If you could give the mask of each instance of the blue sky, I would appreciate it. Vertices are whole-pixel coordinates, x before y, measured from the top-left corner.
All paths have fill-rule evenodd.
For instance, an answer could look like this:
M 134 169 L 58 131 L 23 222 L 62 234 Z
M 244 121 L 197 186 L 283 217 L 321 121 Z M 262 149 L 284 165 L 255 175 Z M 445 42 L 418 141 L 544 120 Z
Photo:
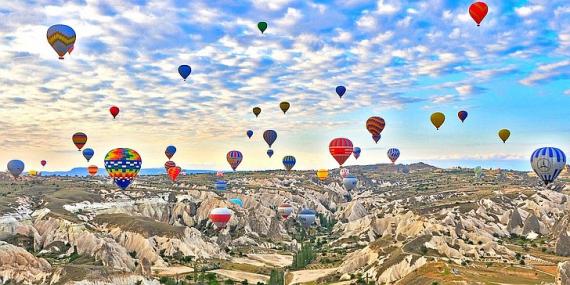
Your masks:
M 24 1 L 0 1 L 0 24 L 0 103 L 3 115 L 0 119 L 0 162 L 20 157 L 30 169 L 39 168 L 39 160 L 48 159 L 47 171 L 87 165 L 69 139 L 75 131 L 84 131 L 89 137 L 87 146 L 95 149 L 94 163 L 102 166 L 103 154 L 115 147 L 130 147 L 142 153 L 143 167 L 160 167 L 165 161 L 164 148 L 171 143 L 179 147 L 173 161 L 187 168 L 229 169 L 224 156 L 231 149 L 241 150 L 245 157 L 240 169 L 263 169 L 282 168 L 281 158 L 287 154 L 297 157 L 297 170 L 337 166 L 328 152 L 328 141 L 342 135 L 363 149 L 359 160 L 349 159 L 348 164 L 387 163 L 386 150 L 395 146 L 401 150 L 400 162 L 408 163 L 422 161 L 442 166 L 458 165 L 529 169 L 528 156 L 537 147 L 554 146 L 570 153 L 570 128 L 567 121 L 570 98 L 570 5 L 565 1 L 487 1 L 489 12 L 479 28 L 468 15 L 469 1 L 364 1 L 360 0 L 318 1 L 269 0 L 171 1 L 33 1 Z M 60 62 L 45 38 L 47 27 L 61 23 L 73 27 L 78 35 L 73 53 Z M 385 117 L 387 125 L 379 144 L 374 144 L 364 126 L 367 118 L 374 115 Z M 274 157 L 268 160 L 261 134 L 266 128 L 278 131 Z M 430 114 L 437 111 L 446 113 L 446 122 L 437 132 L 429 121 Z M 176 72 L 180 64 L 190 64 L 193 72 L 185 83 Z M 506 145 L 497 138 L 497 130 L 509 128 L 513 134 Z M 110 105 L 120 106 L 121 114 L 114 122 L 108 112 Z M 284 116 L 277 106 L 283 99 L 292 103 L 289 112 Z M 341 100 L 334 91 L 337 85 L 345 85 L 348 91 Z M 258 21 L 267 21 L 269 27 L 263 36 L 256 28 Z M 469 116 L 463 125 L 457 118 L 458 110 L 468 110 Z M 251 112 L 253 106 L 262 107 L 262 114 L 256 119 Z M 245 134 L 249 128 L 255 131 L 250 141 Z

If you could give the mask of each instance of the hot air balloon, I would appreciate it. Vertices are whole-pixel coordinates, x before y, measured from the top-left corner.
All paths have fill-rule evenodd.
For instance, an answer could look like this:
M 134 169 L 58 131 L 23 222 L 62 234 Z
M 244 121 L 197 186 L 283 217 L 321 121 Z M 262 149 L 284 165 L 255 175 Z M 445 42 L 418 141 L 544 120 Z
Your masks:
M 87 149 L 84 149 L 82 153 L 84 157 L 87 161 L 88 163 L 90 160 L 94 155 L 94 150 L 90 148 L 85 148 Z
M 233 170 L 234 170 L 234 172 L 241 162 L 243 158 L 243 156 L 241 152 L 239 151 L 233 150 L 228 152 L 226 157 L 228 162 Z
M 372 137 L 376 144 L 381 138 L 381 135 L 379 134 L 377 135 L 373 135 Z
M 252 130 L 248 130 L 246 133 L 249 139 L 250 138 L 254 135 L 252 134 L 254 134 Z
M 390 148 L 387 152 L 388 159 L 389 158 L 392 162 L 393 165 L 397 159 L 398 159 L 400 155 L 400 151 L 396 148 Z
M 28 170 L 28 176 L 29 176 L 33 177 L 38 176 L 38 171 L 34 170 L 30 170 L 29 172 Z
M 78 149 L 78 151 L 80 151 L 82 147 L 86 144 L 87 140 L 87 135 L 81 132 L 77 132 L 72 136 L 72 140 L 75 145 Z
M 343 184 L 344 188 L 348 191 L 350 191 L 356 187 L 358 181 L 356 177 L 351 175 L 347 176 L 348 177 L 343 178 Z
M 437 130 L 441 127 L 445 120 L 445 116 L 444 114 L 440 112 L 436 112 L 431 115 L 431 120 L 432 124 L 436 127 Z
M 114 181 L 117 186 L 123 190 L 125 190 L 135 179 L 142 166 L 142 161 L 140 155 L 134 150 L 127 148 L 116 148 L 108 152 L 105 157 L 104 162 L 106 170 L 109 175 Z
M 280 108 L 283 112 L 285 114 L 288 110 L 290 107 L 290 103 L 288 102 L 284 102 L 286 101 L 280 103 Z
M 294 166 L 296 162 L 296 161 L 295 157 L 288 155 L 284 157 L 282 161 L 287 171 L 291 171 L 291 170 Z
M 170 160 L 172 157 L 176 152 L 176 147 L 172 145 L 168 145 L 165 151 L 165 153 L 166 157 Z
M 379 139 L 381 133 L 385 127 L 385 121 L 382 117 L 374 116 L 369 118 L 366 122 L 366 127 L 368 131 L 369 131 L 376 143 Z M 376 137 L 378 137 L 378 140 L 376 140 Z
M 87 170 L 90 176 L 95 176 L 98 172 L 98 167 L 95 165 L 92 165 L 88 166 Z
M 340 171 L 340 176 L 343 178 L 348 177 L 350 172 L 348 168 L 341 168 Z
M 506 142 L 510 136 L 510 131 L 507 129 L 501 129 L 498 133 L 498 135 L 503 142 L 506 143 Z
M 311 209 L 302 209 L 297 216 L 299 221 L 303 227 L 308 228 L 314 224 L 316 219 L 316 211 L 315 211 Z
M 113 117 L 115 119 L 118 114 L 119 114 L 120 110 L 117 106 L 113 106 L 111 107 L 110 107 L 109 111 Z
M 224 176 L 224 172 L 222 171 L 217 171 L 216 176 L 219 177 L 223 177 Z
M 353 146 L 352 142 L 348 139 L 344 138 L 334 138 L 329 144 L 329 151 L 330 153 L 333 157 L 339 164 L 341 166 L 345 163 L 348 158 L 352 155 L 353 150 Z
M 475 177 L 477 178 L 481 178 L 482 173 L 482 169 L 481 166 L 478 166 L 474 168 Z
M 256 117 L 258 117 L 258 116 L 261 112 L 261 108 L 257 107 L 254 107 L 253 110 L 253 112 Z
M 176 167 L 170 167 L 167 171 L 168 176 L 170 177 L 172 181 L 176 181 L 176 180 L 180 173 L 182 169 L 178 166 L 174 166 Z
M 267 130 L 263 132 L 263 137 L 265 141 L 269 146 L 271 148 L 273 143 L 274 143 L 277 137 L 277 135 L 276 131 L 272 130 Z
M 191 67 L 188 65 L 181 65 L 178 67 L 178 71 L 181 77 L 186 81 L 187 77 L 191 74 Z
M 329 171 L 326 169 L 319 169 L 316 174 L 319 180 L 322 181 L 326 180 L 327 179 L 329 175 Z
M 59 59 L 63 60 L 66 53 L 71 53 L 74 47 L 74 44 L 76 40 L 76 35 L 74 30 L 70 27 L 66 25 L 58 24 L 50 27 L 47 32 L 47 38 L 48 42 L 56 52 L 59 55 Z
M 355 159 L 358 159 L 360 155 L 361 151 L 361 148 L 359 147 L 354 147 L 353 152 L 353 156 L 354 154 Z
M 257 26 L 258 28 L 261 32 L 263 34 L 266 29 L 267 29 L 268 25 L 266 22 L 258 22 Z
M 566 162 L 566 158 L 565 153 L 561 150 L 557 148 L 553 147 L 543 147 L 538 149 L 533 152 L 530 159 L 531 165 L 534 171 L 543 181 L 547 185 L 553 182 L 564 169 Z
M 220 191 L 225 191 L 227 188 L 227 182 L 222 180 L 217 180 L 214 184 L 215 190 Z
M 231 198 L 233 199 L 229 199 L 229 202 L 239 206 L 239 207 L 243 208 L 243 203 L 241 199 L 239 198 Z
M 14 178 L 17 178 L 23 171 L 25 167 L 25 163 L 20 160 L 10 160 L 7 165 L 8 171 L 12 174 Z
M 166 173 L 168 173 L 168 169 L 173 168 L 171 167 L 176 167 L 176 165 L 174 161 L 170 161 L 170 160 L 166 162 L 165 162 L 164 166 L 166 171 Z
M 488 12 L 488 6 L 483 2 L 476 2 L 472 4 L 471 4 L 469 8 L 469 13 L 472 18 L 477 24 L 477 26 L 480 26 L 480 24 L 487 14 Z
M 290 204 L 286 203 L 282 203 L 278 208 L 278 212 L 281 217 L 286 220 L 291 214 L 293 212 L 293 208 Z
M 458 114 L 458 118 L 463 122 L 464 122 L 468 115 L 468 113 L 467 112 L 462 110 L 463 111 L 459 111 Z
M 274 153 L 274 151 L 272 149 L 268 149 L 267 151 L 267 155 L 268 155 L 270 159 Z
M 47 162 L 46 160 L 42 160 L 41 163 L 42 167 L 46 167 L 44 166 L 48 163 Z
M 209 217 L 210 221 L 216 226 L 217 230 L 221 230 L 225 228 L 227 224 L 230 220 L 232 216 L 232 211 L 227 208 L 215 208 L 210 211 Z
M 337 86 L 336 88 L 336 92 L 339 97 L 342 98 L 342 97 L 345 93 L 346 92 L 346 88 L 343 86 Z

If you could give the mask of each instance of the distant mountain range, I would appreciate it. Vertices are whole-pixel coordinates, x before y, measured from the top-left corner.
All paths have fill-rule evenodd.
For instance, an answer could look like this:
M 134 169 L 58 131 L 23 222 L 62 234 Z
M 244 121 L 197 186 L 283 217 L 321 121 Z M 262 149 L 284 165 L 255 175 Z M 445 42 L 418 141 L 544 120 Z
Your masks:
M 83 167 L 78 167 L 72 169 L 68 171 L 52 171 L 54 172 L 46 171 L 41 171 L 42 176 L 88 176 L 87 168 Z M 157 175 L 166 174 L 165 169 L 163 168 L 145 168 L 140 170 L 139 175 Z M 215 173 L 217 171 L 209 170 L 194 170 L 184 169 L 181 171 L 190 174 Z M 103 168 L 98 169 L 98 175 L 107 175 L 107 171 Z

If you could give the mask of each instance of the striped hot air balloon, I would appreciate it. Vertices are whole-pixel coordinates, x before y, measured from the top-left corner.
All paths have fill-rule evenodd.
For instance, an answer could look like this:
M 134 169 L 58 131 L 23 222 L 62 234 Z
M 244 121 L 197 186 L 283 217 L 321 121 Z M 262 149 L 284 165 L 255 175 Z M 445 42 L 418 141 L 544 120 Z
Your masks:
M 382 117 L 374 116 L 369 118 L 366 122 L 366 128 L 370 133 L 375 141 L 376 142 L 377 142 L 376 137 L 379 139 L 381 133 L 385 127 L 385 121 Z
M 263 137 L 265 141 L 269 146 L 271 148 L 273 143 L 276 141 L 277 137 L 277 132 L 273 130 L 267 130 L 263 132 Z
M 66 53 L 71 53 L 74 47 L 74 44 L 76 40 L 76 34 L 74 30 L 70 27 L 66 25 L 58 24 L 50 27 L 47 31 L 47 38 L 48 42 L 60 57 L 58 58 L 63 60 Z
M 534 171 L 543 181 L 547 185 L 553 182 L 564 169 L 566 162 L 566 157 L 565 153 L 561 150 L 557 148 L 553 147 L 543 147 L 534 151 L 531 156 L 530 161 L 532 167 Z
M 297 217 L 299 221 L 303 226 L 303 227 L 308 228 L 314 224 L 316 220 L 316 211 L 315 211 L 311 209 L 302 209 L 297 216 Z
M 291 171 L 291 170 L 294 166 L 296 164 L 296 160 L 294 156 L 288 155 L 284 157 L 282 162 L 285 167 L 287 171 Z
M 223 180 L 217 180 L 214 184 L 215 189 L 218 191 L 225 191 L 227 188 L 227 182 Z
M 230 220 L 232 216 L 232 211 L 227 208 L 215 208 L 210 211 L 209 217 L 210 221 L 216 226 L 217 230 L 221 230 L 225 228 L 227 224 Z
M 228 152 L 226 157 L 228 162 L 233 170 L 235 171 L 241 162 L 242 162 L 243 156 L 241 152 L 236 150 L 233 150 Z
M 109 175 L 120 188 L 124 190 L 133 182 L 141 168 L 142 164 L 141 156 L 134 150 L 127 148 L 117 148 L 108 152 L 104 160 L 105 167 Z
M 388 159 L 389 158 L 392 162 L 393 165 L 397 159 L 398 159 L 400 155 L 400 151 L 396 148 L 390 148 L 387 152 Z
M 168 170 L 173 167 L 176 167 L 176 163 L 174 161 L 170 161 L 170 160 L 166 162 L 165 162 L 164 166 L 167 173 L 168 173 Z
M 81 132 L 77 132 L 72 136 L 72 140 L 75 145 L 78 149 L 79 152 L 87 142 L 87 136 L 86 134 Z
M 351 141 L 349 139 L 345 138 L 334 138 L 329 144 L 329 151 L 330 153 L 333 157 L 339 164 L 341 166 L 345 163 L 348 158 L 352 155 L 353 151 L 353 145 Z
M 285 202 L 286 203 L 282 203 L 278 208 L 278 212 L 281 217 L 286 220 L 292 213 L 293 211 L 293 207 L 289 204 Z

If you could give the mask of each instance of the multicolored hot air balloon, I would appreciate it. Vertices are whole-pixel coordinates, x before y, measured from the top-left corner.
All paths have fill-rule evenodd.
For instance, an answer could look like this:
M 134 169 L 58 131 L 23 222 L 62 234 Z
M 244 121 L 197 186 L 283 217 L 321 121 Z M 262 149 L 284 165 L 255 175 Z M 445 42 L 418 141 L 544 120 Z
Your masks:
M 237 168 L 242 161 L 243 157 L 242 153 L 241 152 L 236 150 L 233 150 L 228 152 L 226 157 L 228 162 L 233 170 L 236 171 Z
M 168 173 L 168 169 L 173 168 L 171 167 L 176 167 L 176 165 L 174 161 L 170 161 L 170 160 L 166 162 L 165 163 L 164 165 L 166 173 Z
M 258 117 L 261 112 L 261 108 L 257 107 L 254 107 L 253 110 L 254 115 L 257 117 Z
M 376 144 L 381 138 L 381 135 L 379 134 L 377 135 L 373 135 L 372 137 Z
M 115 119 L 118 114 L 119 114 L 120 110 L 117 106 L 111 106 L 109 110 L 109 111 L 113 117 Z
M 351 175 L 347 176 L 348 177 L 343 178 L 343 185 L 346 190 L 349 191 L 353 190 L 356 186 L 358 181 L 356 177 Z
M 229 202 L 239 206 L 239 207 L 243 208 L 243 201 L 239 198 L 233 198 L 229 199 Z
M 341 168 L 340 171 L 340 176 L 343 178 L 348 177 L 350 172 L 348 168 Z
M 314 224 L 316 220 L 316 211 L 315 211 L 311 209 L 302 209 L 297 216 L 299 221 L 303 227 L 308 228 Z
M 191 67 L 188 65 L 181 65 L 178 67 L 178 71 L 181 77 L 186 81 L 187 77 L 191 74 Z
M 342 97 L 345 93 L 346 91 L 346 87 L 342 86 L 337 86 L 336 88 L 336 92 L 339 97 L 342 98 Z
M 329 144 L 329 151 L 330 153 L 333 157 L 339 164 L 341 166 L 345 163 L 348 158 L 352 155 L 353 150 L 353 146 L 352 142 L 348 139 L 344 138 L 334 138 Z
M 498 135 L 503 142 L 506 143 L 506 142 L 510 136 L 511 133 L 510 132 L 508 129 L 501 129 L 498 133 Z
M 467 112 L 462 110 L 463 111 L 459 111 L 458 114 L 458 118 L 462 121 L 460 122 L 464 122 L 468 115 L 468 113 Z
M 249 139 L 253 136 L 254 132 L 252 130 L 248 130 L 246 133 Z
M 445 120 L 445 116 L 443 113 L 439 112 L 436 112 L 432 114 L 430 118 L 432 123 L 436 128 L 437 130 L 441 127 Z
M 359 147 L 354 147 L 353 152 L 353 156 L 356 158 L 354 159 L 358 159 L 361 153 L 361 148 Z
M 47 38 L 48 42 L 56 52 L 59 56 L 59 59 L 63 60 L 66 53 L 70 54 L 73 50 L 76 39 L 76 34 L 74 30 L 70 27 L 66 25 L 58 24 L 50 27 L 47 31 Z
M 215 208 L 210 211 L 209 217 L 210 221 L 215 225 L 218 231 L 224 229 L 230 220 L 232 216 L 232 211 L 227 208 Z
M 278 206 L 278 212 L 281 217 L 285 220 L 291 215 L 293 211 L 293 207 L 288 203 L 285 202 Z
M 284 157 L 282 161 L 287 171 L 291 171 L 291 170 L 294 166 L 296 164 L 296 160 L 294 156 L 288 155 Z
M 326 169 L 319 169 L 316 174 L 319 180 L 322 181 L 326 180 L 327 179 L 329 175 L 329 171 Z
M 93 176 L 97 175 L 98 171 L 98 167 L 95 165 L 92 165 L 88 166 L 87 170 L 89 175 L 92 176 Z
M 271 149 L 268 149 L 267 152 L 268 157 L 271 158 L 274 153 L 275 152 Z
M 141 156 L 134 150 L 127 148 L 115 148 L 108 152 L 105 157 L 104 162 L 106 170 L 109 175 L 114 181 L 117 186 L 123 190 L 124 190 L 133 182 L 141 168 L 142 164 Z
M 47 162 L 46 160 L 42 160 L 41 163 L 42 167 L 46 167 L 44 166 L 48 163 Z
M 531 156 L 530 161 L 532 167 L 534 171 L 543 181 L 547 185 L 553 182 L 564 169 L 566 164 L 566 157 L 565 153 L 561 150 L 557 148 L 553 147 L 543 147 L 534 151 Z
M 263 137 L 265 141 L 269 146 L 271 148 L 273 143 L 276 141 L 277 137 L 277 132 L 273 130 L 267 130 L 263 132 Z
M 170 167 L 167 171 L 168 176 L 170 177 L 172 181 L 176 181 L 177 177 L 178 177 L 182 170 L 181 167 L 177 166 L 173 167 Z
M 12 160 L 8 162 L 7 167 L 8 170 L 13 177 L 16 178 L 22 173 L 25 167 L 25 165 L 23 161 L 19 160 Z
M 480 26 L 480 24 L 487 14 L 488 12 L 488 7 L 486 3 L 482 2 L 476 2 L 472 4 L 471 4 L 469 8 L 469 13 L 472 18 L 477 24 L 477 26 Z
M 377 143 L 380 137 L 381 132 L 382 132 L 385 127 L 385 121 L 382 117 L 374 116 L 369 118 L 366 122 L 366 127 L 372 136 L 375 142 Z
M 397 159 L 398 159 L 400 155 L 400 151 L 396 148 L 390 148 L 387 152 L 388 159 L 389 158 L 392 162 L 393 165 Z
M 222 171 L 217 171 L 216 176 L 217 177 L 224 177 L 224 172 Z
M 290 103 L 285 101 L 284 101 L 282 102 L 281 102 L 279 106 L 281 107 L 279 108 L 283 111 L 284 115 L 288 110 L 290 107 Z
M 84 157 L 87 161 L 88 163 L 90 160 L 94 155 L 94 150 L 90 148 L 85 148 L 87 149 L 84 149 L 82 153 Z
M 175 146 L 171 145 L 170 145 L 166 147 L 165 153 L 166 157 L 170 160 L 176 152 L 176 150 L 177 150 Z
M 86 134 L 81 132 L 77 132 L 72 136 L 72 140 L 75 145 L 78 149 L 78 151 L 80 151 L 82 147 L 86 144 L 87 140 L 87 136 Z
M 262 21 L 263 22 L 258 22 L 257 26 L 258 28 L 261 32 L 263 34 L 266 29 L 267 29 L 268 25 L 267 23 Z
M 227 182 L 222 180 L 217 180 L 214 184 L 215 190 L 220 191 L 225 191 L 227 188 Z

